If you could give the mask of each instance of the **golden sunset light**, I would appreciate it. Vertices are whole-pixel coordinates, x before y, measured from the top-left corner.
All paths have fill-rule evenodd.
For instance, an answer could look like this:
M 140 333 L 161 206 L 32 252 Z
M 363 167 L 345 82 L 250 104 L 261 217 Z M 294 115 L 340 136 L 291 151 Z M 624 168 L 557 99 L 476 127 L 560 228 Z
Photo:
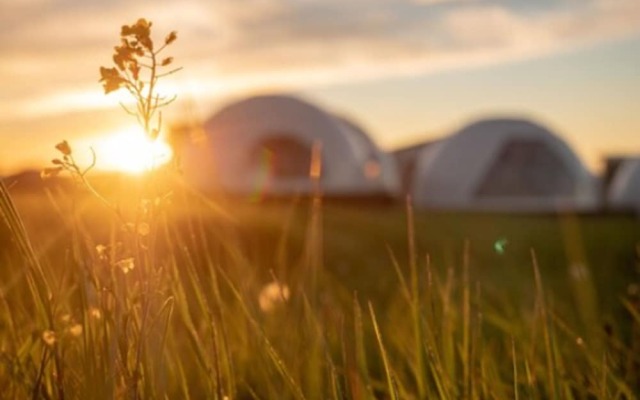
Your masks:
M 172 159 L 172 149 L 161 137 L 154 141 L 146 137 L 142 129 L 136 125 L 112 133 L 99 136 L 95 138 L 82 141 L 77 145 L 77 149 L 87 148 L 93 148 L 96 155 L 96 168 L 103 171 L 109 171 L 122 172 L 130 174 L 141 174 L 165 164 Z
M 640 0 L 0 0 L 0 398 L 5 399 L 159 399 L 372 400 L 481 399 L 638 400 L 640 385 Z

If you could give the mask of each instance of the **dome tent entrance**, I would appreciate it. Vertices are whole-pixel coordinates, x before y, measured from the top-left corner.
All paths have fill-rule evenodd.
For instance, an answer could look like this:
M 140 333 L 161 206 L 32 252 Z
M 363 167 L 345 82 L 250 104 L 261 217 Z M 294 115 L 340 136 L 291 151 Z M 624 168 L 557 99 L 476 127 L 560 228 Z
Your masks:
M 431 208 L 488 211 L 527 211 L 548 212 L 566 210 L 586 211 L 595 209 L 598 205 L 597 183 L 566 143 L 546 129 L 529 121 L 510 119 L 497 119 L 477 122 L 464 128 L 450 137 L 434 144 L 419 154 L 412 183 L 412 195 L 417 205 Z
M 279 95 L 253 97 L 228 105 L 209 119 L 204 126 L 203 140 L 187 143 L 183 152 L 185 178 L 202 191 L 247 195 L 259 193 L 268 196 L 283 196 L 314 193 L 314 184 L 309 176 L 312 149 L 315 144 L 321 144 L 322 171 L 320 181 L 322 192 L 328 196 L 344 197 L 359 196 L 394 195 L 394 180 L 389 182 L 389 171 L 371 171 L 371 155 L 382 158 L 380 151 L 364 133 L 365 139 L 353 139 L 357 134 L 352 127 L 341 120 L 315 106 L 294 97 Z M 389 165 L 381 164 L 379 168 L 388 169 Z

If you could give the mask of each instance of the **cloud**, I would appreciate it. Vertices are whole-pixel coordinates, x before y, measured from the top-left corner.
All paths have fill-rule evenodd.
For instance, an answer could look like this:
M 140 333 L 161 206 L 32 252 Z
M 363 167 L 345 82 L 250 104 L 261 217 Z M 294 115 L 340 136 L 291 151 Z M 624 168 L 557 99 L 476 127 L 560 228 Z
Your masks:
M 225 73 L 240 73 L 258 67 L 263 70 L 297 69 L 312 66 L 350 65 L 354 63 L 385 64 L 392 66 L 400 62 L 421 62 L 424 57 L 437 60 L 455 54 L 463 64 L 468 53 L 483 49 L 492 56 L 500 52 L 535 54 L 552 46 L 561 49 L 640 31 L 640 4 L 629 0 L 617 1 L 553 2 L 543 9 L 510 6 L 508 2 L 471 1 L 463 2 L 441 2 L 448 7 L 426 7 L 421 4 L 392 1 L 374 1 L 366 8 L 358 2 L 337 6 L 335 1 L 319 2 L 291 2 L 270 13 L 267 18 L 249 19 L 236 21 L 233 34 L 216 48 L 217 60 L 214 65 Z
M 160 36 L 172 29 L 179 30 L 179 39 L 172 51 L 186 70 L 176 83 L 191 86 L 198 95 L 215 94 L 264 86 L 307 86 L 337 82 L 349 82 L 397 75 L 426 73 L 443 69 L 462 68 L 534 57 L 640 33 L 640 3 L 636 0 L 542 0 L 535 2 L 520 0 L 355 0 L 347 2 L 340 0 L 187 0 L 180 2 L 162 0 L 151 2 L 65 0 L 61 1 L 31 0 L 7 8 L 0 18 L 0 74 L 3 84 L 0 106 L 13 115 L 62 112 L 65 107 L 112 107 L 114 103 L 89 99 L 89 94 L 102 95 L 97 80 L 98 66 L 110 64 L 110 49 L 116 44 L 119 26 L 143 16 L 153 20 Z
M 244 13 L 239 18 L 230 7 L 229 31 L 222 31 L 222 40 L 210 42 L 210 53 L 199 55 L 200 65 L 206 65 L 213 79 L 222 79 L 235 90 L 243 80 L 248 87 L 264 85 L 271 86 L 319 85 L 334 82 L 352 82 L 390 76 L 420 74 L 446 69 L 466 68 L 542 56 L 640 32 L 640 4 L 634 0 L 553 1 L 542 0 L 534 6 L 529 2 L 483 1 L 447 1 L 428 5 L 412 2 L 371 0 L 366 8 L 358 1 L 337 6 L 335 1 L 311 2 L 273 2 L 253 0 L 263 6 L 258 14 Z

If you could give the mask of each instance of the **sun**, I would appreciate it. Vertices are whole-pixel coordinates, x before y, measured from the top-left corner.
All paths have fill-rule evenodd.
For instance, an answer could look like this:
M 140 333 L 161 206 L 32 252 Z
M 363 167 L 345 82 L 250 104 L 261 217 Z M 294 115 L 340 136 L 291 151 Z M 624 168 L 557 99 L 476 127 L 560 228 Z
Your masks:
M 135 127 L 130 127 L 97 138 L 92 146 L 96 154 L 96 166 L 102 170 L 115 171 L 138 175 L 158 167 L 170 161 L 172 157 L 172 149 L 162 138 L 152 141 L 146 137 L 142 129 Z

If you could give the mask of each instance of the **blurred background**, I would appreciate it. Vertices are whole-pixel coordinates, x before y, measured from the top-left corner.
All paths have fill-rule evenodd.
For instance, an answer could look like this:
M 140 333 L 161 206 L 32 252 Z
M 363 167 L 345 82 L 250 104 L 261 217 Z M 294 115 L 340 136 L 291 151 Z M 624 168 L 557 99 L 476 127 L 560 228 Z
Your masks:
M 547 125 L 564 138 L 593 171 L 599 170 L 604 156 L 640 152 L 640 3 L 636 0 L 357 0 L 186 0 L 180 1 L 0 0 L 0 149 L 0 174 L 10 174 L 26 168 L 39 168 L 47 164 L 58 141 L 68 139 L 78 153 L 88 153 L 91 145 L 97 150 L 99 169 L 135 172 L 145 167 L 130 164 L 133 157 L 121 155 L 136 141 L 136 123 L 119 106 L 126 93 L 104 95 L 99 80 L 99 66 L 111 66 L 113 47 L 118 44 L 121 24 L 133 24 L 140 16 L 153 21 L 152 36 L 161 41 L 172 29 L 178 31 L 178 40 L 168 51 L 185 70 L 165 80 L 163 90 L 179 96 L 165 116 L 165 127 L 186 119 L 206 119 L 227 103 L 258 93 L 287 92 L 309 99 L 326 109 L 359 122 L 383 149 L 390 150 L 441 137 L 476 119 L 497 115 L 528 118 Z

